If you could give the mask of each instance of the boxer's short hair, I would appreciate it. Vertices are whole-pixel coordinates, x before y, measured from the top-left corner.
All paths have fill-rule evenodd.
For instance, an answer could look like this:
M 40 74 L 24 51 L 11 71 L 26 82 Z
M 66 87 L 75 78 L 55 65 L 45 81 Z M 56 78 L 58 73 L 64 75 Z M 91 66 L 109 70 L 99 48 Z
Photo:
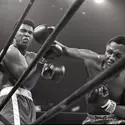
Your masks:
M 108 41 L 107 44 L 108 45 L 112 42 L 114 42 L 118 44 L 121 44 L 125 45 L 125 36 L 117 36 L 113 38 Z
M 22 24 L 26 24 L 32 27 L 33 27 L 33 30 L 35 28 L 35 24 L 34 24 L 33 20 L 29 19 L 24 19 L 22 23 Z M 15 28 L 19 21 L 17 21 L 14 26 L 13 29 Z

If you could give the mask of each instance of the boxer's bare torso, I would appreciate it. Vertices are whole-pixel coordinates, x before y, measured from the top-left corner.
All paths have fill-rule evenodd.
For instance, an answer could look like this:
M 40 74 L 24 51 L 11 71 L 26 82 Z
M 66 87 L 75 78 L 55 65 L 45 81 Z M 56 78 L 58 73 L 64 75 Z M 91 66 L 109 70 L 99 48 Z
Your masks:
M 15 66 L 16 68 L 21 66 L 22 64 L 25 68 L 24 71 L 26 70 L 35 57 L 37 55 L 33 52 L 29 52 L 27 51 L 25 55 L 22 55 L 18 49 L 12 45 L 11 45 L 8 50 L 7 55 L 9 52 L 9 56 L 7 56 L 4 58 L 8 57 L 5 60 L 3 64 L 4 68 L 4 75 L 1 71 L 0 76 L 1 89 L 2 88 L 12 86 L 16 83 L 9 82 L 12 81 L 8 79 L 13 79 L 13 81 L 17 81 L 18 77 L 19 76 L 15 76 L 20 73 L 16 72 L 19 70 L 15 70 L 14 72 Z M 37 82 L 41 74 L 41 69 L 42 67 L 38 69 L 38 67 L 37 65 L 34 69 L 34 73 L 32 74 L 32 78 L 31 76 L 28 80 L 27 79 L 23 85 L 23 88 L 25 88 L 29 90 L 33 88 Z M 11 58 L 11 60 L 8 59 Z
M 116 104 L 120 104 L 122 99 L 123 92 L 125 91 L 125 72 L 124 70 L 119 74 L 118 74 L 115 76 L 104 81 L 102 84 L 105 84 L 107 87 L 109 91 L 110 99 L 114 100 L 114 101 L 118 103 Z M 90 62 L 89 64 L 89 60 L 87 66 L 87 67 L 90 78 L 91 79 L 93 78 L 102 71 L 104 70 L 101 64 L 96 65 L 90 61 Z M 95 105 L 87 103 L 89 102 L 87 101 L 90 95 L 90 94 L 89 92 L 86 96 L 87 105 L 88 109 L 88 113 L 98 115 L 102 114 L 101 115 L 107 114 L 103 109 L 98 107 L 98 110 L 97 107 Z

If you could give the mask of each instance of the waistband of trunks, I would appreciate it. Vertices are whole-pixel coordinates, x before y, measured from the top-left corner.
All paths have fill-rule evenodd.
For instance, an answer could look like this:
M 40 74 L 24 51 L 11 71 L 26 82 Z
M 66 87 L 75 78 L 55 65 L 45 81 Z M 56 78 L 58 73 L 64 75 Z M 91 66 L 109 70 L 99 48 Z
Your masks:
M 19 87 L 15 92 L 14 94 L 21 95 L 28 98 L 33 101 L 31 92 L 30 91 Z M 3 88 L 0 92 L 0 97 L 6 95 L 8 95 L 10 91 L 11 91 L 13 87 L 5 87 L 7 88 Z
M 113 114 L 105 115 L 95 115 L 87 114 L 89 118 L 94 119 L 106 119 L 111 118 L 115 118 L 117 117 Z

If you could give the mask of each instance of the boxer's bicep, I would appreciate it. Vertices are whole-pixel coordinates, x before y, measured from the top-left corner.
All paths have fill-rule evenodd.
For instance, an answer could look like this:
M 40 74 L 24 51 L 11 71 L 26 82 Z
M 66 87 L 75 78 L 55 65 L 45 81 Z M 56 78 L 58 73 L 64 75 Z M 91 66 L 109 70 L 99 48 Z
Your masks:
M 89 60 L 98 61 L 96 62 L 100 61 L 101 57 L 100 55 L 93 51 L 86 49 L 81 49 L 73 48 L 65 47 L 65 55 L 78 59 L 83 60 Z
M 24 58 L 22 57 L 21 56 L 19 52 L 15 49 L 9 49 L 6 54 L 4 58 L 4 62 L 5 62 L 7 67 L 10 71 L 15 77 L 19 78 L 22 74 L 27 68 L 28 66 Z
M 97 63 L 101 61 L 101 56 L 95 52 L 87 49 L 78 49 L 79 57 L 82 59 L 87 60 L 91 60 L 97 62 Z

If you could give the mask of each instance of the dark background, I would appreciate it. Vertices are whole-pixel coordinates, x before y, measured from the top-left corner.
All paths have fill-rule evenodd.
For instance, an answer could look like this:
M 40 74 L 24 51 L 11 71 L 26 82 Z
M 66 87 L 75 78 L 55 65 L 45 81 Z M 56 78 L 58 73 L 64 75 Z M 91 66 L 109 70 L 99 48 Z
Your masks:
M 57 38 L 57 40 L 66 45 L 71 47 L 82 48 L 90 49 L 99 53 L 104 53 L 105 49 L 105 45 L 109 39 L 117 35 L 125 35 L 125 0 L 107 0 L 102 4 L 98 4 L 93 1 L 95 0 L 86 0 L 79 9 L 64 29 Z M 87 73 L 86 75 L 85 67 L 83 62 L 73 60 L 62 57 L 53 62 L 61 65 L 65 65 L 66 69 L 66 73 L 63 81 L 58 84 L 54 82 L 40 79 L 38 83 L 32 91 L 35 104 L 40 106 L 42 111 L 46 111 L 67 97 L 86 82 L 87 78 Z M 42 24 L 56 25 L 62 17 L 68 8 L 75 0 L 36 0 L 30 11 L 27 16 L 27 17 L 35 21 L 36 26 Z M 2 49 L 7 41 L 12 31 L 14 25 L 21 15 L 29 0 L 0 0 L 0 49 Z M 75 111 L 80 112 L 86 112 L 86 107 L 84 97 L 72 105 L 67 111 L 71 112 L 73 107 L 80 107 Z M 37 52 L 40 47 L 37 43 L 33 42 L 29 49 L 31 51 Z

